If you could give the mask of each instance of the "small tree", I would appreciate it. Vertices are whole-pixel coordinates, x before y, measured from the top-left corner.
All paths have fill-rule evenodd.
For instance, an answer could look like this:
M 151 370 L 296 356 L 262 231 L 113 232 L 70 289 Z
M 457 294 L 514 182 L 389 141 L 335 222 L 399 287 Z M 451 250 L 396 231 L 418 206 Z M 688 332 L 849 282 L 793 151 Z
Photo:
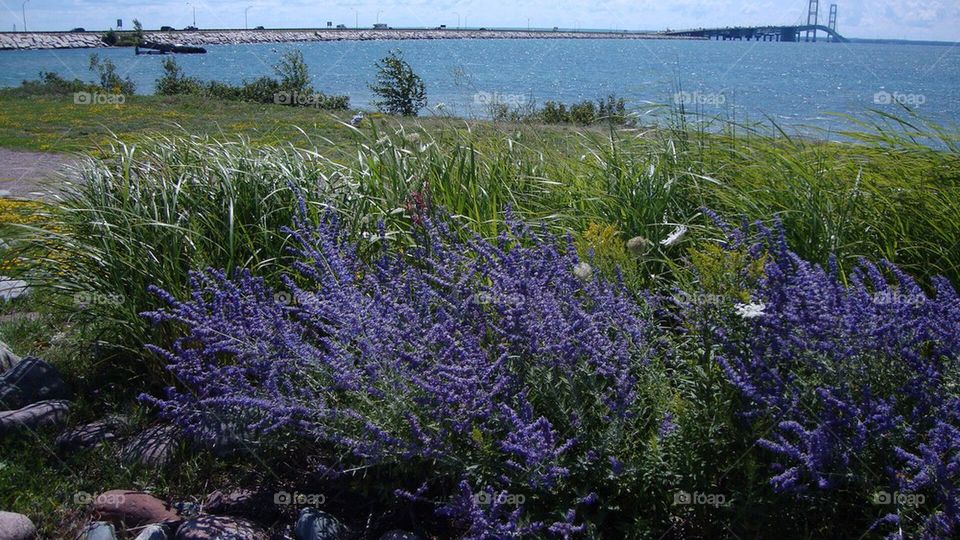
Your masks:
M 133 22 L 134 29 L 133 32 L 134 41 L 134 45 L 138 46 L 143 44 L 144 40 L 144 33 L 142 25 L 138 19 L 134 19 Z
M 100 80 L 100 87 L 114 93 L 127 94 L 133 94 L 135 91 L 135 85 L 129 77 L 123 78 L 118 74 L 115 64 L 109 59 L 105 59 L 101 60 L 97 54 L 91 54 L 89 60 L 89 67 L 90 71 L 97 73 Z
M 186 76 L 181 68 L 173 58 L 167 58 L 161 63 L 165 73 L 156 81 L 155 86 L 157 95 L 166 95 L 199 94 L 202 90 L 202 84 L 196 79 Z
M 281 78 L 280 83 L 280 87 L 283 91 L 298 93 L 304 95 L 309 95 L 313 94 L 313 89 L 310 83 L 310 76 L 302 52 L 298 50 L 292 50 L 284 53 L 274 68 L 275 73 Z
M 399 50 L 394 50 L 376 64 L 378 71 L 376 83 L 369 88 L 382 99 L 375 103 L 382 112 L 406 116 L 416 116 L 421 109 L 425 107 L 427 102 L 425 86 L 422 80 L 405 60 Z

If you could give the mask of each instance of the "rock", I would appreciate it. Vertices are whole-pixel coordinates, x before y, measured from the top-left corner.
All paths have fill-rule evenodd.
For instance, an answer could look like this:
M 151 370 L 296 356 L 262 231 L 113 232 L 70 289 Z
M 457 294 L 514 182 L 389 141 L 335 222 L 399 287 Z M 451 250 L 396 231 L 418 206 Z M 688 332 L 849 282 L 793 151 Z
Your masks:
M 393 530 L 387 532 L 379 538 L 382 540 L 422 540 L 420 536 L 410 532 L 399 530 Z
M 121 452 L 122 458 L 129 463 L 136 463 L 161 469 L 170 463 L 180 431 L 176 426 L 168 425 L 158 425 L 146 429 L 127 443 Z
M 116 534 L 112 524 L 105 522 L 92 522 L 87 528 L 83 536 L 84 540 L 116 540 Z
M 20 357 L 13 353 L 9 347 L 4 343 L 0 341 L 0 374 L 5 373 L 20 362 Z
M 201 428 L 192 438 L 192 443 L 195 448 L 207 450 L 217 457 L 229 457 L 235 455 L 241 451 L 250 449 L 254 443 L 250 432 L 243 426 L 242 422 L 234 420 L 226 421 L 217 420 Z
M 134 540 L 167 540 L 168 536 L 166 528 L 162 525 L 158 524 L 153 524 L 146 527 L 136 536 Z
M 94 501 L 92 510 L 93 514 L 103 520 L 126 527 L 136 527 L 148 524 L 165 523 L 177 523 L 181 519 L 171 506 L 148 493 L 129 490 L 110 490 L 97 496 Z
M 121 418 L 108 418 L 72 428 L 65 431 L 55 440 L 56 446 L 63 451 L 73 451 L 92 448 L 102 443 L 116 438 L 116 433 L 125 423 Z
M 0 537 L 4 540 L 26 540 L 34 538 L 36 534 L 36 528 L 30 519 L 26 516 L 16 513 L 0 511 Z
M 60 400 L 50 400 L 32 404 L 17 410 L 0 412 L 0 435 L 2 435 L 24 429 L 34 430 L 43 427 L 64 425 L 69 413 L 69 402 Z
M 194 502 L 175 502 L 173 506 L 178 515 L 180 515 L 183 519 L 196 517 L 202 513 L 200 505 Z
M 23 281 L 0 276 L 0 301 L 9 301 L 20 297 L 26 295 L 29 290 L 27 282 Z
M 273 493 L 265 492 L 255 492 L 250 490 L 238 489 L 226 493 L 219 490 L 212 493 L 206 498 L 203 506 L 205 512 L 212 514 L 236 516 L 245 517 L 259 521 L 268 521 L 275 517 L 279 514 L 279 509 L 274 502 Z
M 0 377 L 0 405 L 10 409 L 16 409 L 43 400 L 69 399 L 69 393 L 63 380 L 57 369 L 45 361 L 35 358 L 25 358 Z
M 183 522 L 177 530 L 175 540 L 268 540 L 269 536 L 266 532 L 256 526 L 252 522 L 239 518 L 205 515 Z
M 333 516 L 325 512 L 311 508 L 305 508 L 301 511 L 295 527 L 295 538 L 298 540 L 337 540 L 341 538 L 345 535 L 346 531 L 345 527 Z

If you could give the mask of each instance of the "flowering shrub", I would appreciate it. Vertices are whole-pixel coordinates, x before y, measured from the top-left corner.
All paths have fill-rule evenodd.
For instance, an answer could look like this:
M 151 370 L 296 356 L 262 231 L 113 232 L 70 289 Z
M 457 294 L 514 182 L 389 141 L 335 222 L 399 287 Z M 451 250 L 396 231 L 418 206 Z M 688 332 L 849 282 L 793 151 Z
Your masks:
M 621 285 L 604 281 L 579 259 L 572 244 L 515 223 L 492 243 L 422 216 L 416 227 L 416 247 L 402 254 L 384 249 L 366 264 L 331 212 L 315 227 L 300 222 L 290 232 L 299 244 L 295 275 L 284 279 L 287 291 L 274 291 L 246 272 L 234 279 L 214 270 L 192 275 L 192 297 L 183 301 L 156 289 L 169 308 L 147 314 L 155 323 L 178 322 L 187 332 L 168 350 L 157 349 L 181 384 L 161 398 L 143 397 L 194 437 L 216 439 L 223 426 L 235 426 L 257 438 L 280 432 L 346 449 L 361 463 L 430 460 L 432 472 L 421 490 L 403 495 L 422 501 L 433 499 L 438 512 L 473 537 L 510 537 L 530 533 L 567 538 L 587 528 L 577 513 L 597 502 L 589 487 L 620 474 L 617 448 L 634 447 L 661 430 L 660 413 L 637 382 L 649 377 L 650 326 L 639 305 Z M 448 478 L 457 478 L 453 485 L 440 486 Z
M 960 534 L 960 397 L 957 390 L 960 354 L 960 297 L 945 278 L 934 279 L 929 295 L 915 281 L 889 263 L 878 266 L 865 261 L 844 281 L 833 267 L 825 269 L 803 260 L 788 249 L 780 227 L 772 231 L 759 225 L 732 230 L 721 223 L 727 231 L 729 252 L 749 254 L 749 260 L 764 264 L 749 303 L 737 298 L 736 315 L 717 317 L 718 305 L 684 304 L 684 314 L 691 327 L 698 328 L 729 381 L 740 391 L 745 417 L 753 421 L 759 435 L 757 443 L 774 457 L 772 485 L 780 493 L 859 492 L 863 507 L 876 509 L 878 530 L 891 526 L 933 538 Z M 757 239 L 747 240 L 753 230 Z

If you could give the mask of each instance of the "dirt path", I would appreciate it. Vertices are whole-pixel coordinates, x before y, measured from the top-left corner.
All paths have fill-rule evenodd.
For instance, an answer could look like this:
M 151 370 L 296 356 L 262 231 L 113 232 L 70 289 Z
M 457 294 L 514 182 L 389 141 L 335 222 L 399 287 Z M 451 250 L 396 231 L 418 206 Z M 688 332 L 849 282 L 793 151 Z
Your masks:
M 48 197 L 50 191 L 56 189 L 55 179 L 58 173 L 74 162 L 70 155 L 50 153 L 12 150 L 0 148 L 0 197 L 43 199 Z

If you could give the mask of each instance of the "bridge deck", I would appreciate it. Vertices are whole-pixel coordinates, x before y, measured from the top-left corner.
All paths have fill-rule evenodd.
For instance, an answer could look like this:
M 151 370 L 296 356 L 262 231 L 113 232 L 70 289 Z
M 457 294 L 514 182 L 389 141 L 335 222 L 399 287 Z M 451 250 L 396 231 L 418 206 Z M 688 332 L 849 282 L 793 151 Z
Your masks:
M 703 28 L 663 32 L 664 35 L 683 37 L 697 37 L 722 40 L 746 40 L 769 41 L 780 41 L 793 42 L 800 41 L 800 33 L 809 31 L 826 33 L 830 41 L 843 42 L 849 41 L 830 27 L 819 25 L 773 25 L 771 26 L 712 28 Z

